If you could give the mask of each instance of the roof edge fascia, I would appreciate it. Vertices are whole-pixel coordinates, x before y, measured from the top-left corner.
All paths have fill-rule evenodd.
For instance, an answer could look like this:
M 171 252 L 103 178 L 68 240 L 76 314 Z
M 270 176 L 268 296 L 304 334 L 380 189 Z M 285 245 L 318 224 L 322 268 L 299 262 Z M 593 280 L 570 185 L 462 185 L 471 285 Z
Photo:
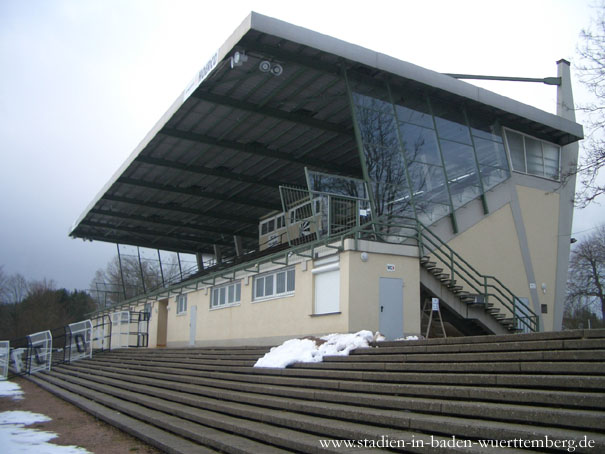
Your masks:
M 190 91 L 192 81 L 188 87 L 184 89 L 161 117 L 139 143 L 119 168 L 115 171 L 111 177 L 72 225 L 69 232 L 69 236 L 73 236 L 75 230 L 88 214 L 93 207 L 97 204 L 108 190 L 139 155 L 184 103 L 188 97 L 187 92 Z M 217 55 L 217 63 L 212 70 L 206 76 L 213 72 L 233 48 L 251 28 L 252 18 L 255 13 L 250 13 L 229 37 L 212 56 Z
M 549 126 L 577 137 L 583 137 L 582 126 L 577 123 L 460 80 L 378 52 L 299 26 L 255 12 L 251 12 L 213 55 L 217 56 L 217 65 L 205 75 L 212 73 L 248 31 L 253 30 L 273 35 L 379 69 L 490 106 Z M 184 103 L 187 98 L 187 92 L 192 88 L 188 86 L 176 99 L 97 194 L 71 226 L 69 236 L 74 236 L 74 231 L 103 196 Z
M 399 76 L 460 96 L 479 103 L 497 108 L 502 110 L 554 128 L 577 137 L 583 138 L 583 129 L 580 124 L 513 99 L 441 73 L 345 41 L 264 15 L 252 12 L 250 16 L 252 20 L 251 27 L 255 30 L 276 36 L 326 52 Z

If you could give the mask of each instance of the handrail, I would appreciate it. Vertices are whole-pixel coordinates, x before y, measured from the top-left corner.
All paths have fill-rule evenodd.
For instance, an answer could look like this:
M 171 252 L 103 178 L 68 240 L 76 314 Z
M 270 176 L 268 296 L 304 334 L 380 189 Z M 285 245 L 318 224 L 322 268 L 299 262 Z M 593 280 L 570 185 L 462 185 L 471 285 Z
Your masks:
M 377 237 L 383 236 L 382 240 L 386 242 L 384 237 L 388 235 L 401 238 L 405 240 L 414 240 L 418 246 L 420 258 L 426 253 L 434 255 L 448 269 L 452 280 L 461 279 L 475 292 L 484 296 L 486 303 L 491 298 L 497 300 L 505 309 L 509 311 L 515 327 L 525 327 L 531 331 L 538 331 L 538 316 L 528 307 L 524 305 L 518 297 L 495 276 L 482 274 L 478 271 L 459 254 L 420 221 L 410 217 L 392 215 L 372 221 L 350 230 L 341 235 L 342 239 L 353 236 L 359 240 L 362 232 Z M 389 230 L 394 227 L 399 229 L 403 228 L 415 230 L 416 236 L 396 234 Z M 387 234 L 381 236 L 380 232 L 381 228 L 387 228 Z M 398 219 L 406 222 L 391 222 Z
M 491 275 L 485 275 L 479 272 L 462 257 L 426 226 L 418 220 L 419 232 L 419 244 L 421 257 L 424 253 L 425 240 L 436 248 L 429 251 L 436 256 L 442 255 L 449 256 L 449 262 L 442 259 L 439 261 L 449 268 L 452 281 L 459 277 L 467 283 L 478 293 L 484 295 L 486 303 L 491 296 L 496 299 L 501 305 L 511 313 L 514 325 L 515 326 L 523 325 L 531 331 L 538 331 L 538 316 L 528 307 L 521 303 L 520 299 L 496 277 Z M 468 277 L 478 283 L 482 291 L 470 284 L 458 270 L 464 271 Z M 432 239 L 423 233 L 428 232 Z M 461 266 L 460 263 L 466 265 L 467 269 Z M 484 280 L 481 284 L 479 279 Z M 447 251 L 443 253 L 443 248 Z

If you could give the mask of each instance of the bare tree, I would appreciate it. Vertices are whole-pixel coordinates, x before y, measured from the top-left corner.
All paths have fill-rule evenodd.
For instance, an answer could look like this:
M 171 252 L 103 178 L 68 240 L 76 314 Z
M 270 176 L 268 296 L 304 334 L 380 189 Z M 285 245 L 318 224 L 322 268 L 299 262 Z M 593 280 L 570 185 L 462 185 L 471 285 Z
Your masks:
M 16 304 L 20 302 L 27 296 L 29 289 L 30 284 L 27 281 L 21 274 L 18 273 L 7 277 L 4 288 L 4 302 L 10 304 Z
M 577 204 L 583 207 L 594 201 L 599 196 L 605 193 L 605 184 L 598 179 L 599 172 L 605 165 L 605 2 L 601 2 L 589 28 L 583 29 L 580 36 L 581 40 L 578 50 L 580 61 L 576 68 L 580 80 L 592 95 L 594 99 L 590 104 L 579 107 L 579 110 L 585 112 L 587 116 L 585 123 L 588 131 L 587 136 L 583 143 L 584 156 L 577 170 L 583 186 L 577 195 Z
M 178 278 L 180 276 L 178 262 L 174 259 L 162 264 L 161 269 L 158 261 L 147 260 L 143 259 L 139 261 L 138 257 L 130 255 L 123 255 L 121 259 L 116 256 L 102 269 L 97 270 L 91 283 L 90 292 L 100 306 L 105 307 L 120 302 L 156 289 Z
M 577 314 L 589 312 L 596 313 L 601 312 L 601 319 L 605 313 L 605 225 L 598 228 L 594 233 L 584 240 L 580 241 L 573 249 L 571 254 L 566 309 L 567 315 L 571 317 Z
M 6 285 L 8 277 L 8 276 L 5 275 L 3 268 L 3 266 L 0 266 L 0 304 L 3 304 L 5 301 L 5 297 Z

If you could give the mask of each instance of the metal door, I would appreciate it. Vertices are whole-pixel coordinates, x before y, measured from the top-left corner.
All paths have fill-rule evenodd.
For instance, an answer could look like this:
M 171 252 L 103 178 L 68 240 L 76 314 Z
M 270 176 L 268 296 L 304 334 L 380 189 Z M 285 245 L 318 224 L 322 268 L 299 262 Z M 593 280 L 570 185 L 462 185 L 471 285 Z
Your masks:
M 380 278 L 379 287 L 379 330 L 387 339 L 392 340 L 403 337 L 403 283 L 402 279 L 394 278 Z

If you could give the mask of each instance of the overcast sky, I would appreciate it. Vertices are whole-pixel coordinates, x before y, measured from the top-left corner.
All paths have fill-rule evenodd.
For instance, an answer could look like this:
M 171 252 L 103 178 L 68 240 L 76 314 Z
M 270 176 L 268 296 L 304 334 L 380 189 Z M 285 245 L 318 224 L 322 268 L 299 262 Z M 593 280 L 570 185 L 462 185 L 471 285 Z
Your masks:
M 182 91 L 194 74 L 252 10 L 347 41 L 441 72 L 539 77 L 556 76 L 556 61 L 562 58 L 574 61 L 580 30 L 590 24 L 590 1 L 427 1 L 289 1 L 81 0 L 0 0 L 0 263 L 8 274 L 19 272 L 29 279 L 53 279 L 59 287 L 87 289 L 97 269 L 103 267 L 115 253 L 115 245 L 67 238 L 70 227 L 128 155 Z M 555 111 L 556 91 L 555 87 L 517 83 L 491 83 L 485 87 L 550 112 Z M 576 212 L 574 231 L 580 237 L 605 220 L 605 210 L 597 206 Z M 576 101 L 588 101 L 576 82 Z

